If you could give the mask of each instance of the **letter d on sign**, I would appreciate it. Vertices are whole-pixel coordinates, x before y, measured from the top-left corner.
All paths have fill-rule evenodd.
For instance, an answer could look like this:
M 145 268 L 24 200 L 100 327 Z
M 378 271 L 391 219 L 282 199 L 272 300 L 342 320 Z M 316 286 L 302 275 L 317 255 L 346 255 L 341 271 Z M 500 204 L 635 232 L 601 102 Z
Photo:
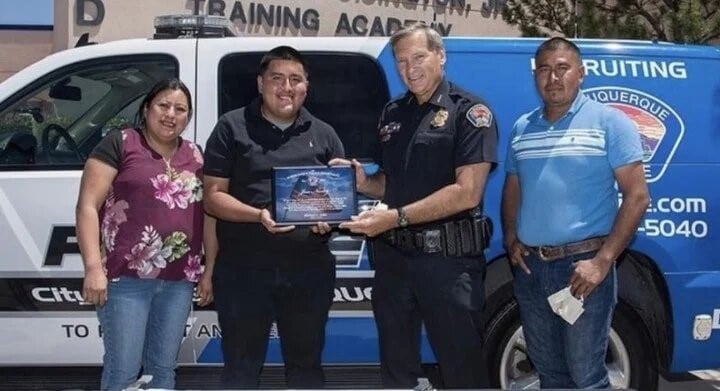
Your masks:
M 97 26 L 101 24 L 104 18 L 105 13 L 105 9 L 102 0 L 76 0 L 76 24 L 80 26 Z M 91 18 L 86 20 L 86 3 L 91 3 L 95 7 L 89 7 L 88 10 L 95 9 L 94 15 L 87 15 Z

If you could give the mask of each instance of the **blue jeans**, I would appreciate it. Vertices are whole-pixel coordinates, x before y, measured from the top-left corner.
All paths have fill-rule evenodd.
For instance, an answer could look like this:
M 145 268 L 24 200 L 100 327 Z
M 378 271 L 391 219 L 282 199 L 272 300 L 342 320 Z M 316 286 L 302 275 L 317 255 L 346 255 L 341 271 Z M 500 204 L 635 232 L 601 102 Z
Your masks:
M 610 387 L 605 360 L 608 343 L 608 336 L 613 312 L 617 299 L 617 284 L 615 266 L 611 268 L 605 280 L 595 288 L 588 297 L 584 298 L 584 312 L 572 326 L 553 312 L 547 300 L 548 296 L 566 287 L 573 272 L 575 262 L 592 258 L 596 252 L 575 255 L 552 261 L 543 261 L 531 250 L 530 255 L 524 258 L 526 264 L 531 271 L 530 276 L 518 268 L 513 268 L 515 296 L 519 304 L 521 320 L 530 358 L 538 372 L 542 388 L 568 388 L 601 389 Z
M 171 281 L 123 277 L 108 282 L 108 301 L 96 311 L 102 328 L 104 348 L 103 367 L 101 382 L 101 390 L 122 390 L 136 381 L 141 367 L 144 375 L 153 375 L 152 380 L 148 386 L 152 388 L 174 389 L 176 361 L 190 309 L 194 284 L 187 281 Z

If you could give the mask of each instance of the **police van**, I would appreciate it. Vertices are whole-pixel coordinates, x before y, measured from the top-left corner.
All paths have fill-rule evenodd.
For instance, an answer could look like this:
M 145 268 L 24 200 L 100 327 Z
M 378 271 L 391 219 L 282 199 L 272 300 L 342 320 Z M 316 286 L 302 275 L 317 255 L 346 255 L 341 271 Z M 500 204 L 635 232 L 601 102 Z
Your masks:
M 128 40 L 74 48 L 51 55 L 0 83 L 0 347 L 0 366 L 53 366 L 100 365 L 102 360 L 101 332 L 93 307 L 84 303 L 81 294 L 83 269 L 75 234 L 74 213 L 82 167 L 91 150 L 108 132 L 129 126 L 144 94 L 156 80 L 177 75 L 191 88 L 195 113 L 183 136 L 203 146 L 220 114 L 245 105 L 256 95 L 256 70 L 263 53 L 278 45 L 292 45 L 306 56 L 311 74 L 307 108 L 336 129 L 349 157 L 366 158 L 377 141 L 376 126 L 381 109 L 390 98 L 405 92 L 394 63 L 388 38 L 346 37 L 214 37 L 225 30 L 200 17 L 162 20 L 156 38 Z M 643 140 L 645 173 L 653 198 L 634 240 L 618 262 L 619 302 L 613 321 L 607 362 L 614 388 L 656 389 L 658 375 L 720 366 L 720 230 L 720 195 L 714 179 L 720 177 L 720 53 L 716 47 L 628 41 L 578 40 L 587 73 L 583 88 L 591 98 L 622 110 L 634 121 Z M 448 78 L 486 99 L 492 106 L 500 128 L 499 156 L 503 161 L 509 132 L 517 116 L 540 104 L 532 80 L 533 53 L 541 41 L 536 39 L 445 38 Z M 338 277 L 324 354 L 324 364 L 350 367 L 378 363 L 377 338 L 371 310 L 371 253 L 362 237 L 338 235 L 330 243 L 337 260 Z M 489 375 L 493 386 L 520 389 L 537 384 L 537 377 L 527 357 L 516 305 L 512 295 L 510 267 L 498 232 L 487 251 L 488 266 L 484 315 Z M 219 365 L 222 361 L 218 320 L 212 308 L 196 307 L 191 314 L 179 359 L 182 365 Z M 504 171 L 501 164 L 490 176 L 485 198 L 485 210 L 497 224 Z M 271 333 L 267 365 L 281 363 L 277 332 Z M 433 364 L 432 351 L 423 343 L 423 362 Z

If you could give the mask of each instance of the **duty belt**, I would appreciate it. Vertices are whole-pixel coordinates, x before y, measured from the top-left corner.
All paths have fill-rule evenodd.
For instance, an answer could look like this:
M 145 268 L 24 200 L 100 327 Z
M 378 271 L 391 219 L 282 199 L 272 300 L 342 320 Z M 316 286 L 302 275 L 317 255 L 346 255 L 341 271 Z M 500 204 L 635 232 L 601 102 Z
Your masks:
M 552 261 L 570 256 L 599 250 L 607 237 L 605 235 L 600 237 L 595 237 L 580 241 L 557 246 L 527 246 L 530 250 L 534 252 L 544 261 Z
M 492 225 L 489 218 L 482 216 L 475 218 L 470 218 L 427 226 L 422 228 L 412 228 L 396 229 L 385 232 L 381 237 L 383 241 L 396 248 L 406 251 L 412 251 L 430 254 L 439 254 L 450 257 L 456 257 L 480 255 L 488 246 L 492 231 Z

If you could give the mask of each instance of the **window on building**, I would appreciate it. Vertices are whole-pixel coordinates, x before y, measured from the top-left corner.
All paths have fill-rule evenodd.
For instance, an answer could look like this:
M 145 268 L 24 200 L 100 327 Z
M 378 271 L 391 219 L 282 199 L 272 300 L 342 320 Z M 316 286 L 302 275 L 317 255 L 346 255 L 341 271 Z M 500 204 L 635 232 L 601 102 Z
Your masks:
M 312 114 L 333 126 L 343 143 L 347 157 L 370 158 L 377 141 L 377 125 L 379 116 L 385 104 L 390 99 L 385 77 L 378 63 L 371 57 L 359 54 L 348 53 L 304 52 L 303 54 L 308 65 L 310 77 L 310 86 L 305 106 Z M 231 110 L 247 105 L 258 93 L 256 78 L 261 58 L 264 53 L 237 53 L 225 57 L 221 60 L 219 70 L 219 116 Z
M 112 130 L 131 126 L 143 97 L 156 82 L 164 78 L 175 77 L 178 73 L 177 64 L 174 58 L 162 55 L 127 56 L 99 59 L 74 64 L 52 73 L 30 85 L 8 100 L 0 104 L 0 170 L 15 169 L 80 169 L 89 154 L 103 136 Z

